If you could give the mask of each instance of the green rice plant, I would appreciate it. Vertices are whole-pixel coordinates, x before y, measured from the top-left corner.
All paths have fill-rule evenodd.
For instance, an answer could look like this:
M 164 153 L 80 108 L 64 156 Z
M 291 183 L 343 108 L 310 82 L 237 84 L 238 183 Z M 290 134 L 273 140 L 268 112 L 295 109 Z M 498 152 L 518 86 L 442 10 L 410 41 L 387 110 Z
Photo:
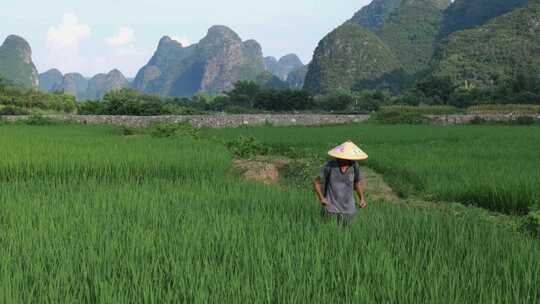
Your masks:
M 2 126 L 10 132 L 0 132 L 0 160 L 0 181 L 17 181 L 39 178 L 52 180 L 80 182 L 90 178 L 111 182 L 119 180 L 130 180 L 139 181 L 148 178 L 190 179 L 194 174 L 201 174 L 211 178 L 211 172 L 198 170 L 192 159 L 199 158 L 204 159 L 209 158 L 208 165 L 218 171 L 225 171 L 229 166 L 229 157 L 218 158 L 210 157 L 215 153 L 227 156 L 226 148 L 218 146 L 211 150 L 202 149 L 196 153 L 190 152 L 197 148 L 196 141 L 190 137 L 168 138 L 129 138 L 117 136 L 115 128 L 107 126 L 96 126 L 92 128 L 97 134 L 83 132 L 88 127 L 76 125 L 32 127 L 22 125 Z
M 45 126 L 1 125 L 0 133 L 0 303 L 216 303 L 517 303 L 537 303 L 540 299 L 540 242 L 477 217 L 473 211 L 458 217 L 439 212 L 371 201 L 370 208 L 359 212 L 356 224 L 346 229 L 334 224 L 323 224 L 319 217 L 319 207 L 309 189 L 285 189 L 246 182 L 230 174 L 231 156 L 225 146 L 188 137 L 161 138 L 120 136 L 113 127 L 104 126 L 50 125 Z M 303 144 L 326 139 L 328 146 L 338 139 L 326 137 L 341 130 L 354 130 L 357 137 L 367 131 L 359 127 L 334 127 L 325 131 L 315 128 L 285 128 Z M 394 135 L 388 127 L 374 126 L 372 130 L 403 146 L 411 145 L 411 136 L 419 129 L 405 129 Z M 267 142 L 279 142 L 280 128 L 265 129 L 251 128 L 240 131 L 254 133 Z M 427 144 L 443 137 L 446 142 L 453 135 L 439 131 L 416 139 Z M 374 141 L 366 140 L 366 150 L 376 156 Z M 294 143 L 293 138 L 281 137 L 284 143 Z
M 364 164 L 383 174 L 386 181 L 401 195 L 419 195 L 429 199 L 461 202 L 467 204 L 474 204 L 492 210 L 509 213 L 526 214 L 529 208 L 540 200 L 540 159 L 540 128 L 536 126 L 505 126 L 499 125 L 465 126 L 388 125 L 364 124 L 326 127 L 306 127 L 266 128 L 206 130 L 206 135 L 229 138 L 241 135 L 254 137 L 263 144 L 270 146 L 271 151 L 293 151 L 296 156 L 324 159 L 328 150 L 348 139 L 357 143 L 371 156 Z

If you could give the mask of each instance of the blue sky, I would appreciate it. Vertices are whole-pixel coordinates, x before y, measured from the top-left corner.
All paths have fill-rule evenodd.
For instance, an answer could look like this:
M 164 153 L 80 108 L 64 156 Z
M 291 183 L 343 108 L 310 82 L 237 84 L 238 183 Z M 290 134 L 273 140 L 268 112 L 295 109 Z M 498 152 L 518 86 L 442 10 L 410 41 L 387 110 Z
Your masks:
M 297 53 L 303 61 L 309 61 L 318 42 L 323 36 L 350 17 L 371 0 L 290 0 L 260 1 L 238 0 L 219 1 L 203 0 L 186 1 L 178 0 L 95 0 L 91 1 L 59 0 L 0 0 L 0 16 L 2 23 L 0 34 L 2 41 L 8 34 L 17 34 L 28 40 L 33 50 L 33 59 L 40 73 L 55 66 L 65 73 L 78 71 L 87 76 L 117 68 L 130 78 L 149 60 L 162 36 L 168 35 L 184 43 L 196 43 L 203 37 L 210 26 L 217 24 L 227 25 L 237 32 L 244 40 L 255 39 L 262 44 L 264 55 L 279 57 L 288 53 Z

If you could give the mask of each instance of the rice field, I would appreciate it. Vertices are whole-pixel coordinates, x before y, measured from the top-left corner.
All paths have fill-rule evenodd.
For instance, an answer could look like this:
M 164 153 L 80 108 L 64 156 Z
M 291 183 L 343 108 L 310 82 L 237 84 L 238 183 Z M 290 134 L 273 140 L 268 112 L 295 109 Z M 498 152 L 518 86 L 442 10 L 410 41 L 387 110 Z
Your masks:
M 279 188 L 245 182 L 231 174 L 231 156 L 225 147 L 208 141 L 185 138 L 153 138 L 146 136 L 121 137 L 114 127 L 64 125 L 42 126 L 0 125 L 0 303 L 341 303 L 538 303 L 540 299 L 540 246 L 539 241 L 482 220 L 470 212 L 458 217 L 430 210 L 415 209 L 379 202 L 371 202 L 371 207 L 360 213 L 356 225 L 346 229 L 333 224 L 322 224 L 318 216 L 318 206 L 310 190 Z M 290 136 L 298 136 L 301 143 L 315 140 L 310 135 L 319 134 L 318 141 L 337 131 L 322 134 L 310 129 L 292 128 Z M 272 142 L 282 129 L 250 129 Z M 375 154 L 373 143 L 367 150 Z M 292 138 L 282 138 L 286 144 Z M 428 140 L 436 140 L 436 133 Z
M 278 153 L 291 154 L 295 157 L 305 157 L 323 160 L 327 158 L 326 151 L 350 138 L 371 156 L 364 164 L 383 174 L 386 181 L 403 196 L 416 195 L 428 200 L 458 202 L 475 205 L 491 210 L 514 214 L 524 214 L 531 208 L 540 208 L 540 126 L 446 126 L 358 124 L 345 126 L 321 127 L 263 127 L 211 130 L 206 131 L 207 136 L 229 139 L 241 136 L 252 136 L 265 145 L 272 147 Z

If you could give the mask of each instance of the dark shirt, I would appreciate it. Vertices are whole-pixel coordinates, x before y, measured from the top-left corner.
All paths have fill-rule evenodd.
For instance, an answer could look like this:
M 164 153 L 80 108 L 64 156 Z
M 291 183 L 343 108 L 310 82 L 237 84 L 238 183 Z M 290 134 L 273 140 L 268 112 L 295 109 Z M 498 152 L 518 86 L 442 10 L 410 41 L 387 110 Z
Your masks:
M 339 164 L 337 160 L 331 160 L 322 167 L 320 171 L 320 176 L 325 185 L 324 191 L 324 195 L 329 204 L 326 209 L 329 213 L 350 214 L 356 214 L 356 202 L 354 196 L 354 185 L 363 179 L 360 169 L 357 163 L 353 161 L 353 165 L 348 167 L 347 171 L 345 173 L 341 172 Z

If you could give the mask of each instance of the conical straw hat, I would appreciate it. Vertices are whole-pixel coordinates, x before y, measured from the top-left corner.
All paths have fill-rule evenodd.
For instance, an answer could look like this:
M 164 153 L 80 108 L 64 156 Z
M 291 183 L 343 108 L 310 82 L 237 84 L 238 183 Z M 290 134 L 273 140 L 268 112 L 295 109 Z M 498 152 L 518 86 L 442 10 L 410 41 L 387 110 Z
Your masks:
M 348 160 L 364 160 L 368 158 L 368 155 L 357 146 L 350 140 L 336 147 L 327 153 L 334 158 Z

